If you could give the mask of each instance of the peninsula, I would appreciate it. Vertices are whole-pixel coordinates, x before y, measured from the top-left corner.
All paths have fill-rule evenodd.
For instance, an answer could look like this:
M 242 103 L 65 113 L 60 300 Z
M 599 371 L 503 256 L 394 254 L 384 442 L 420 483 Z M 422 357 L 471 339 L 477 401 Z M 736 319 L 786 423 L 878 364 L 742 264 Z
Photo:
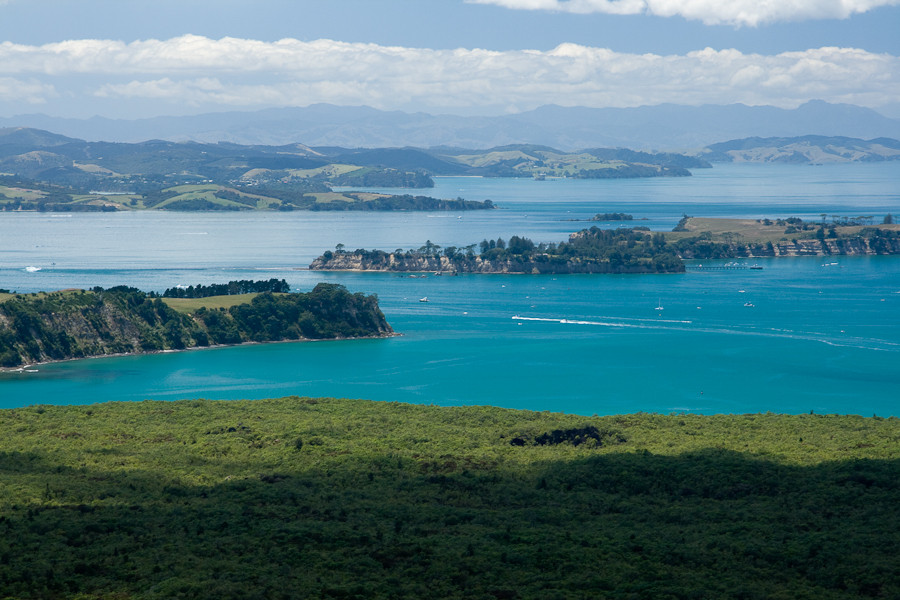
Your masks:
M 396 271 L 403 272 L 429 271 L 461 273 L 519 273 L 542 274 L 593 273 L 676 273 L 685 271 L 684 263 L 668 246 L 662 233 L 651 234 L 648 228 L 614 229 L 603 229 L 592 227 L 572 234 L 568 241 L 548 244 L 544 243 L 536 244 L 528 238 L 513 236 L 508 240 L 487 240 L 461 248 L 452 246 L 444 248 L 429 241 L 417 250 L 388 252 L 358 249 L 352 252 L 345 251 L 342 244 L 338 244 L 334 252 L 328 251 L 310 263 L 310 270 Z
M 677 273 L 686 271 L 683 260 L 802 256 L 856 255 L 883 255 L 900 254 L 900 226 L 893 223 L 893 216 L 888 214 L 881 225 L 871 225 L 872 216 L 853 219 L 835 217 L 830 221 L 812 222 L 793 217 L 786 219 L 732 219 L 684 217 L 672 232 L 652 232 L 646 227 L 602 229 L 595 226 L 572 234 L 567 242 L 534 244 L 529 238 L 512 236 L 508 242 L 500 238 L 458 248 L 454 246 L 444 248 L 429 241 L 418 249 L 389 251 L 359 249 L 347 252 L 342 244 L 316 258 L 309 266 L 310 270 L 421 272 L 561 274 L 578 273 Z M 609 221 L 610 215 L 598 215 Z
M 255 342 L 338 339 L 387 336 L 394 333 L 378 306 L 376 297 L 350 292 L 339 284 L 318 283 L 312 291 L 304 293 L 255 292 L 204 297 L 191 287 L 192 294 L 174 298 L 164 298 L 125 286 L 31 294 L 0 293 L 0 368 L 14 368 L 37 363 L 119 354 L 133 354 Z

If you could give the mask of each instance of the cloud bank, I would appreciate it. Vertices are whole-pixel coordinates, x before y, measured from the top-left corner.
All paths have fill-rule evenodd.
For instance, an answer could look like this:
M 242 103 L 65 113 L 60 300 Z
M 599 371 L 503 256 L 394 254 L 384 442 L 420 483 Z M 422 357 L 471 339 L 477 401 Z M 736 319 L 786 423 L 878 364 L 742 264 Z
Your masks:
M 691 20 L 698 20 L 708 25 L 757 26 L 770 23 L 822 19 L 842 19 L 880 7 L 900 4 L 900 0 L 465 0 L 473 4 L 490 4 L 512 9 L 566 12 L 579 14 L 600 13 L 619 15 L 633 15 L 642 14 L 663 17 L 679 16 Z
M 302 106 L 322 102 L 344 105 L 367 105 L 382 109 L 470 112 L 484 107 L 513 112 L 547 104 L 618 107 L 671 103 L 696 105 L 740 103 L 793 107 L 811 99 L 851 103 L 876 108 L 900 98 L 900 58 L 857 49 L 826 47 L 773 55 L 745 54 L 735 50 L 704 49 L 682 55 L 632 54 L 566 43 L 551 50 L 490 51 L 477 49 L 435 50 L 322 40 L 307 42 L 291 39 L 269 42 L 233 38 L 213 39 L 189 35 L 166 40 L 148 40 L 129 43 L 110 40 L 76 40 L 37 46 L 0 43 L 0 101 L 21 105 L 45 103 L 57 98 L 71 104 L 150 102 L 158 109 L 189 106 L 205 110 L 239 107 Z

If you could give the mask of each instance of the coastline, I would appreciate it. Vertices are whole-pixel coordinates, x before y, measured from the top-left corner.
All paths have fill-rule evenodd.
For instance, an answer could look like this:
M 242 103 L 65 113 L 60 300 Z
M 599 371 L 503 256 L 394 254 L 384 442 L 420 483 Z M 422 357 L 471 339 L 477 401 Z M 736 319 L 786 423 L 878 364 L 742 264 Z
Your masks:
M 252 341 L 235 344 L 219 344 L 178 349 L 157 350 L 142 352 L 133 352 L 102 354 L 37 362 L 17 367 L 0 367 L 0 375 L 16 373 L 38 372 L 37 367 L 54 364 L 85 360 L 161 354 L 180 353 L 196 351 L 229 348 L 244 346 L 295 343 L 342 341 L 377 339 L 385 339 L 395 337 L 402 337 L 403 333 L 391 332 L 386 334 L 357 337 L 341 337 L 321 339 L 311 339 L 307 338 L 292 340 Z

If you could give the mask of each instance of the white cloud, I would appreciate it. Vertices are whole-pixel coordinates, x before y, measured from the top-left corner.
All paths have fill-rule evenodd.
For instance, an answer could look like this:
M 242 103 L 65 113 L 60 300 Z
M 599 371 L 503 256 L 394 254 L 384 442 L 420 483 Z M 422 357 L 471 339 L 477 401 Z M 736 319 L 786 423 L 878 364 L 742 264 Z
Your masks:
M 552 50 L 491 51 L 478 49 L 435 50 L 348 43 L 329 40 L 306 42 L 290 39 L 271 42 L 226 38 L 215 40 L 194 35 L 129 43 L 107 40 L 76 40 L 38 46 L 0 43 L 0 97 L 6 102 L 34 102 L 60 93 L 71 103 L 158 101 L 158 106 L 229 107 L 302 106 L 318 102 L 364 105 L 387 109 L 471 112 L 479 107 L 512 107 L 521 111 L 545 104 L 624 107 L 668 102 L 682 104 L 726 103 L 769 104 L 791 108 L 813 98 L 876 107 L 891 104 L 900 94 L 900 58 L 856 49 L 828 47 L 773 55 L 745 54 L 733 49 L 717 50 L 708 48 L 683 55 L 630 54 L 565 43 Z
M 581 14 L 600 13 L 619 15 L 630 15 L 643 14 L 664 17 L 678 16 L 691 20 L 698 20 L 708 25 L 756 26 L 768 23 L 817 19 L 842 19 L 883 6 L 900 5 L 900 0 L 465 0 L 469 3 L 498 5 L 506 8 L 524 10 L 541 10 Z
M 23 102 L 27 104 L 44 104 L 48 98 L 57 96 L 54 86 L 42 83 L 33 79 L 27 80 L 5 77 L 0 77 L 0 101 L 9 102 Z

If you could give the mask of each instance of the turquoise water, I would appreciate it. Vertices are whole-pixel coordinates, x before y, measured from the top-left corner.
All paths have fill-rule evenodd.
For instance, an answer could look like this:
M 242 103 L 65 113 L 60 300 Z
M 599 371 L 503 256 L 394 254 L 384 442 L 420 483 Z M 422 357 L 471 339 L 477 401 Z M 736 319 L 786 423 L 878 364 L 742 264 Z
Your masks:
M 620 209 L 644 217 L 654 229 L 669 229 L 684 213 L 709 216 L 874 215 L 900 211 L 900 174 L 895 164 L 841 166 L 843 168 L 731 166 L 701 171 L 688 179 L 611 182 L 439 179 L 435 195 L 493 200 L 505 208 L 487 213 L 173 215 L 152 213 L 100 215 L 0 215 L 0 288 L 28 291 L 124 284 L 157 291 L 182 283 L 208 283 L 230 279 L 284 277 L 296 289 L 308 289 L 320 281 L 336 281 L 355 291 L 377 293 L 390 323 L 403 336 L 392 339 L 259 345 L 155 355 L 85 360 L 40 366 L 37 372 L 0 375 L 0 407 L 124 400 L 198 398 L 236 399 L 301 394 L 450 405 L 479 404 L 583 414 L 610 414 L 641 411 L 836 413 L 897 415 L 900 361 L 900 260 L 896 257 L 851 257 L 760 260 L 763 271 L 691 272 L 682 275 L 582 276 L 469 276 L 410 279 L 387 274 L 325 274 L 304 270 L 314 256 L 342 241 L 350 247 L 418 247 L 426 240 L 461 246 L 488 237 L 521 235 L 552 242 L 585 225 L 569 220 Z

